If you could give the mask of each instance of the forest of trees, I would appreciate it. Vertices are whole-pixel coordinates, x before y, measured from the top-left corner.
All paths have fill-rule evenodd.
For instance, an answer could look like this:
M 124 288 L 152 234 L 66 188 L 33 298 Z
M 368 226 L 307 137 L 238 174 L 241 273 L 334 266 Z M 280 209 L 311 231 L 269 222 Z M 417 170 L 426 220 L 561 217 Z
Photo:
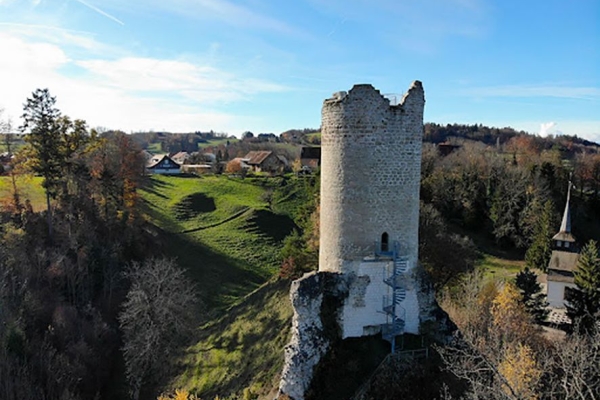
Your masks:
M 151 388 L 156 382 L 155 364 L 159 363 L 167 369 L 169 362 L 162 354 L 175 349 L 187 320 L 183 317 L 192 311 L 195 297 L 192 288 L 172 261 L 151 258 L 154 245 L 141 216 L 137 191 L 142 182 L 144 163 L 139 149 L 130 136 L 118 131 L 102 134 L 88 129 L 84 121 L 63 116 L 55 105 L 56 99 L 46 89 L 35 91 L 25 104 L 22 129 L 27 132 L 27 144 L 12 163 L 13 170 L 35 173 L 40 176 L 47 201 L 44 212 L 34 212 L 28 199 L 22 200 L 16 184 L 0 210 L 0 365 L 0 399 L 12 400 L 124 398 L 129 393 L 138 398 L 141 386 Z M 178 290 L 168 291 L 154 289 L 165 283 Z M 139 270 L 152 271 L 153 280 Z M 140 340 L 145 329 L 152 331 Z M 174 323 L 168 316 L 177 316 Z
M 460 331 L 449 345 L 437 347 L 442 360 L 441 370 L 449 371 L 459 381 L 445 380 L 446 386 L 440 388 L 441 398 L 490 399 L 545 399 L 566 398 L 593 399 L 600 391 L 600 350 L 598 346 L 600 313 L 600 255 L 595 241 L 600 237 L 600 197 L 598 192 L 600 159 L 596 146 L 575 145 L 558 147 L 556 138 L 544 139 L 528 135 L 514 135 L 499 145 L 492 140 L 462 140 L 449 155 L 441 154 L 434 145 L 425 144 L 422 163 L 421 210 L 421 261 L 438 289 L 440 303 Z M 570 181 L 575 184 L 571 194 L 572 229 L 582 249 L 575 280 L 577 287 L 569 292 L 571 304 L 568 313 L 573 322 L 572 328 L 563 339 L 549 339 L 539 324 L 544 323 L 547 312 L 537 275 L 546 270 L 551 254 L 551 238 L 558 230 Z M 477 249 L 525 260 L 526 267 L 515 278 L 503 283 L 484 278 L 481 271 L 473 269 Z M 427 373 L 441 373 L 437 368 Z M 395 396 L 405 393 L 399 388 Z

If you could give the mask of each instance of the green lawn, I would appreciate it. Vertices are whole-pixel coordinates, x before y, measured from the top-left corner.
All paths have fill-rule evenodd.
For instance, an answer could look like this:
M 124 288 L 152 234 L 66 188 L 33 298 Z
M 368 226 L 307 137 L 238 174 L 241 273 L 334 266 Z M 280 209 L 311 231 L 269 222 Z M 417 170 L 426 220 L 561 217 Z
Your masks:
M 159 229 L 163 249 L 166 254 L 177 258 L 179 264 L 188 271 L 209 311 L 207 325 L 198 328 L 198 335 L 182 360 L 181 375 L 172 383 L 173 387 L 184 388 L 208 399 L 218 395 L 233 398 L 254 398 L 258 395 L 265 396 L 274 387 L 283 364 L 283 349 L 288 340 L 292 311 L 289 299 L 289 281 L 273 281 L 281 261 L 279 254 L 283 239 L 295 226 L 290 216 L 299 204 L 298 181 L 285 181 L 281 178 L 229 178 L 225 176 L 188 177 L 155 175 L 149 178 L 148 184 L 140 192 L 147 216 Z
M 209 140 L 205 143 L 199 143 L 197 148 L 202 149 L 207 147 L 216 146 L 217 146 L 221 144 L 226 144 L 228 140 L 230 144 L 236 142 L 240 139 L 235 138 L 229 139 L 231 138 L 218 138 Z
M 156 175 L 149 178 L 149 184 L 140 191 L 144 205 L 144 209 L 150 220 L 164 232 L 162 236 L 167 254 L 177 258 L 182 266 L 187 269 L 196 282 L 204 300 L 211 308 L 222 309 L 235 303 L 243 296 L 265 282 L 276 273 L 281 261 L 279 255 L 283 239 L 295 226 L 289 216 L 272 212 L 269 208 L 266 195 L 269 188 L 260 183 L 264 180 L 233 179 L 223 176 L 194 177 L 164 176 Z
M 203 143 L 198 143 L 198 150 L 201 150 L 205 148 L 214 146 L 218 146 L 222 144 L 225 145 L 229 141 L 230 144 L 238 141 L 240 139 L 234 138 L 215 138 L 207 141 Z M 155 143 L 150 143 L 146 149 L 149 152 L 153 154 L 160 154 L 165 153 L 161 148 L 161 142 L 153 142 Z
M 156 142 L 154 143 L 150 143 L 146 149 L 149 152 L 153 154 L 159 154 L 164 153 L 161 148 L 161 144 L 160 142 Z
M 244 398 L 265 398 L 269 391 L 277 386 L 284 359 L 283 350 L 289 339 L 289 330 L 291 326 L 292 309 L 289 299 L 289 281 L 279 281 L 266 284 L 250 295 L 240 304 L 230 309 L 224 317 L 200 329 L 196 345 L 190 347 L 183 360 L 184 373 L 174 381 L 174 387 L 183 388 L 198 394 L 204 399 L 212 399 L 218 396 L 235 399 Z
M 34 177 L 30 175 L 16 175 L 16 180 L 17 188 L 20 198 L 23 203 L 28 199 L 31 203 L 34 211 L 40 211 L 46 209 L 46 202 L 44 190 L 41 185 L 42 179 L 41 177 Z M 0 201 L 10 201 L 12 198 L 12 182 L 10 176 L 0 176 Z
M 500 281 L 506 281 L 515 277 L 525 266 L 525 262 L 518 260 L 511 260 L 502 258 L 488 254 L 483 254 L 483 257 L 478 261 L 477 268 L 483 269 L 484 273 L 484 279 L 489 280 L 493 279 Z

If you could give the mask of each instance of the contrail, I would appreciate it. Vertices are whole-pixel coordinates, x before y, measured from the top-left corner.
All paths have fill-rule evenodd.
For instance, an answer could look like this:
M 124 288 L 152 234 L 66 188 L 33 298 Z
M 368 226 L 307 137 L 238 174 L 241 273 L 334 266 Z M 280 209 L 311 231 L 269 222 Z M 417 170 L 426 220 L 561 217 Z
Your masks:
M 113 16 L 94 6 L 90 4 L 83 0 L 74 0 L 84 5 L 102 15 L 110 19 L 119 24 L 124 26 L 125 24 L 120 20 Z

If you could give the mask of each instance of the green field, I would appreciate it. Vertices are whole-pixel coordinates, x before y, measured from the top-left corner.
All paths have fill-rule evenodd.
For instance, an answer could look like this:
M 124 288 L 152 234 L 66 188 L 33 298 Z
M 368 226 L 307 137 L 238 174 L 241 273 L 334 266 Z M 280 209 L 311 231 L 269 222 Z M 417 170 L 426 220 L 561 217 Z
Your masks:
M 199 143 L 197 148 L 202 149 L 208 147 L 221 145 L 221 144 L 225 145 L 228 140 L 230 144 L 236 142 L 240 139 L 232 138 L 233 139 L 227 138 L 218 138 L 209 140 L 205 143 Z
M 276 213 L 270 210 L 266 194 L 270 189 L 268 180 L 233 179 L 223 176 L 197 177 L 159 176 L 150 177 L 149 182 L 141 192 L 145 211 L 151 222 L 163 231 L 164 248 L 169 255 L 177 258 L 182 266 L 188 270 L 197 283 L 203 298 L 210 307 L 220 309 L 231 305 L 263 283 L 275 274 L 280 264 L 279 252 L 283 238 L 296 226 L 288 215 Z
M 296 228 L 292 218 L 302 196 L 302 182 L 287 183 L 281 178 L 234 179 L 223 176 L 191 177 L 155 175 L 149 178 L 148 184 L 140 191 L 144 209 L 150 221 L 159 228 L 164 253 L 177 259 L 195 282 L 199 293 L 209 309 L 208 323 L 198 329 L 198 336 L 183 358 L 181 375 L 172 383 L 173 387 L 185 388 L 206 398 L 225 395 L 235 397 L 265 395 L 274 387 L 283 362 L 283 349 L 288 340 L 292 311 L 288 296 L 290 282 L 273 280 L 281 261 L 279 255 L 283 238 Z
M 41 185 L 42 179 L 41 177 L 34 177 L 30 175 L 16 175 L 16 183 L 21 202 L 30 201 L 35 212 L 46 209 L 46 204 L 45 194 Z M 10 176 L 0 176 L 0 202 L 12 201 L 12 182 Z
M 234 399 L 245 398 L 274 398 L 273 392 L 268 396 L 269 392 L 278 386 L 278 380 L 284 361 L 283 350 L 289 339 L 289 332 L 291 325 L 292 309 L 289 299 L 289 281 L 279 281 L 266 284 L 245 298 L 244 302 L 228 310 L 225 316 L 201 329 L 199 333 L 198 344 L 189 348 L 182 362 L 184 371 L 176 380 L 172 386 L 179 388 L 184 388 L 194 393 L 199 393 L 203 399 L 212 399 L 218 395 L 222 399 L 226 397 Z
M 201 150 L 205 148 L 214 146 L 218 146 L 222 144 L 225 145 L 229 141 L 230 144 L 238 141 L 240 139 L 232 138 L 215 138 L 202 143 L 198 143 L 198 150 Z M 149 144 L 146 149 L 149 152 L 153 154 L 160 154 L 165 153 L 161 147 L 161 142 L 155 142 Z
M 15 153 L 21 148 L 25 145 L 25 143 L 21 136 L 16 135 L 12 135 L 11 144 L 11 153 Z M 0 153 L 6 152 L 7 148 L 5 143 L 5 139 L 4 135 L 0 135 Z
M 489 280 L 506 281 L 515 277 L 525 266 L 525 262 L 520 260 L 511 260 L 502 258 L 488 254 L 483 254 L 482 258 L 478 261 L 477 268 L 484 270 L 484 279 Z

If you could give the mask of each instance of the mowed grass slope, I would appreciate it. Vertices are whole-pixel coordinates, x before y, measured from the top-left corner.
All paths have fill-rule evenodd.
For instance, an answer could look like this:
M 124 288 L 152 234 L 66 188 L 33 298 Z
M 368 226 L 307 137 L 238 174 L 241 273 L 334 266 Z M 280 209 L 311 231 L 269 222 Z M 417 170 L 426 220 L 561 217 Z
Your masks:
M 152 176 L 146 188 L 141 191 L 144 207 L 151 221 L 162 230 L 163 253 L 175 257 L 195 281 L 199 292 L 211 311 L 208 324 L 198 328 L 198 335 L 181 360 L 181 374 L 172 381 L 172 388 L 184 388 L 206 399 L 211 399 L 218 395 L 222 398 L 263 398 L 276 387 L 283 362 L 283 349 L 289 338 L 292 310 L 289 298 L 289 281 L 273 280 L 281 261 L 279 255 L 283 239 L 296 227 L 289 216 L 295 207 L 285 207 L 284 202 L 294 200 L 296 196 L 292 192 L 287 200 L 272 195 L 273 189 L 284 183 L 279 179 L 234 179 L 223 176 L 198 177 Z
M 144 204 L 144 208 L 151 222 L 163 230 L 164 253 L 178 259 L 180 265 L 188 270 L 191 277 L 195 280 L 202 297 L 211 309 L 225 309 L 265 282 L 275 274 L 280 264 L 279 254 L 283 239 L 295 226 L 291 218 L 284 214 L 276 214 L 270 210 L 266 194 L 271 189 L 260 182 L 249 180 L 233 179 L 223 176 L 197 177 L 165 176 L 151 176 L 145 188 L 140 191 Z
M 289 299 L 289 281 L 280 281 L 268 283 L 246 297 L 242 303 L 233 307 L 220 319 L 202 328 L 199 332 L 198 344 L 190 347 L 183 361 L 183 372 L 173 383 L 174 387 L 186 389 L 204 399 L 213 399 L 217 395 L 222 399 L 257 398 L 272 399 L 282 370 L 284 358 L 284 348 L 288 341 L 293 311 Z

